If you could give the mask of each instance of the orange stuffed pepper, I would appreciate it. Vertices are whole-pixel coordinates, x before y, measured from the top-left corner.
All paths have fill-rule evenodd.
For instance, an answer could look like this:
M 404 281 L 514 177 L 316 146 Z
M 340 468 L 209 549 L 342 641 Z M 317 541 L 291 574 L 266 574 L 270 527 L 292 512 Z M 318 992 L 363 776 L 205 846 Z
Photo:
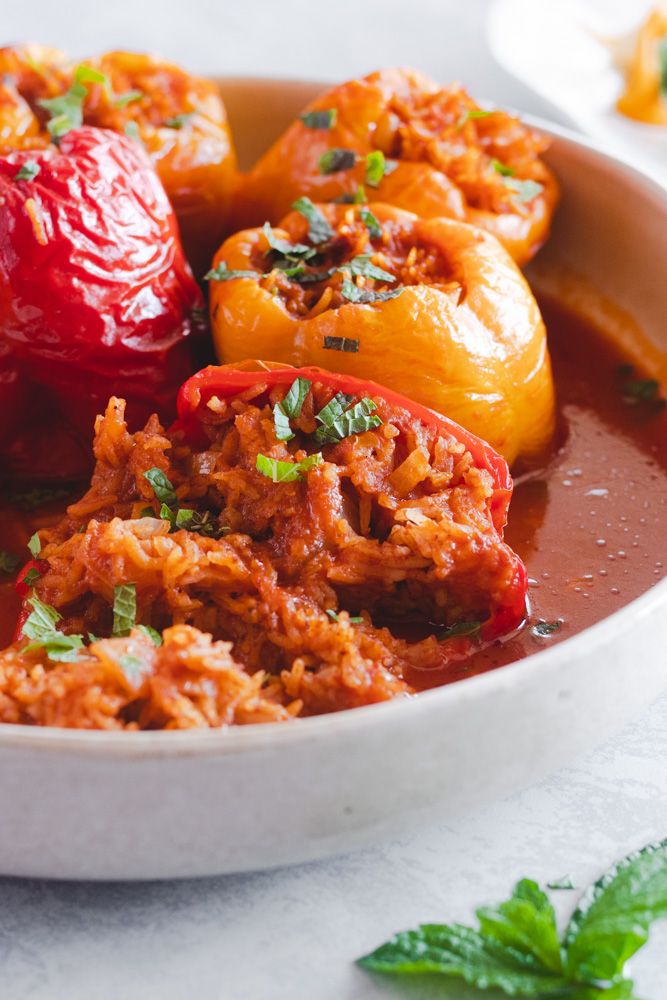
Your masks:
M 52 140 L 57 142 L 63 131 L 84 123 L 128 134 L 142 143 L 154 164 L 175 211 L 186 253 L 196 273 L 204 272 L 225 231 L 236 177 L 236 159 L 224 107 L 214 84 L 190 74 L 179 67 L 145 54 L 111 52 L 80 64 L 70 63 L 62 53 L 45 47 L 28 45 L 0 50 L 0 145 L 32 148 L 46 145 Z
M 387 69 L 337 86 L 314 101 L 258 162 L 244 182 L 235 220 L 238 225 L 259 225 L 267 218 L 275 225 L 302 193 L 319 202 L 352 199 L 362 186 L 376 199 L 427 217 L 445 216 L 476 224 L 497 236 L 520 265 L 528 261 L 545 241 L 558 195 L 556 179 L 540 157 L 549 140 L 505 112 L 483 110 L 459 86 L 442 87 L 420 73 L 403 69 Z
M 537 458 L 551 437 L 554 426 L 554 391 L 543 320 L 524 277 L 496 238 L 467 224 L 446 218 L 426 219 L 381 203 L 368 206 L 317 205 L 302 197 L 278 228 L 245 229 L 228 239 L 217 253 L 211 273 L 211 317 L 216 350 L 221 362 L 236 362 L 251 356 L 299 366 L 314 365 L 375 380 L 451 418 L 491 444 L 508 460 Z

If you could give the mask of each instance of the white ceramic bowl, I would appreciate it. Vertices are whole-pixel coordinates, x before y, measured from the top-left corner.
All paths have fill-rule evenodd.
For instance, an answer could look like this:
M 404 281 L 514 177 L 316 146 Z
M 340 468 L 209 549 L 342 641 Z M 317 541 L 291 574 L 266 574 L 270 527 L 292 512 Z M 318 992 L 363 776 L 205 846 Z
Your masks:
M 0 725 L 0 871 L 8 874 L 86 879 L 159 878 L 231 872 L 307 861 L 403 833 L 435 817 L 448 817 L 524 786 L 609 734 L 667 686 L 664 658 L 667 612 L 667 580 L 634 602 L 580 635 L 513 665 L 411 698 L 287 725 L 239 727 L 228 731 L 131 733 L 115 734 Z M 633 316 L 657 347 L 667 351 L 663 286 L 667 255 L 667 195 L 659 186 L 577 136 L 537 123 L 555 138 L 549 157 L 562 182 L 563 198 L 552 237 L 533 272 L 536 281 L 554 286 L 564 270 L 575 271 Z M 259 152 L 318 89 L 316 84 L 269 81 L 221 81 L 244 160 Z

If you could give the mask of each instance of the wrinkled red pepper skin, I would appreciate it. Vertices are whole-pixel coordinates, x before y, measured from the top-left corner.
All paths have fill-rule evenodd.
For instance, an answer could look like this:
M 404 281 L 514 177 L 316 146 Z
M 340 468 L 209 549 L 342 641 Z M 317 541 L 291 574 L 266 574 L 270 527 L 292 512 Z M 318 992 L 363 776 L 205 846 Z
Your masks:
M 70 478 L 86 474 L 92 461 L 90 447 L 94 420 L 112 393 L 127 398 L 130 422 L 137 425 L 157 410 L 163 419 L 171 419 L 176 389 L 193 368 L 193 354 L 200 321 L 193 319 L 193 310 L 202 309 L 203 299 L 182 251 L 176 220 L 161 183 L 142 147 L 131 139 L 103 129 L 84 127 L 67 132 L 57 148 L 11 151 L 0 158 L 0 461 L 9 473 L 21 478 Z M 16 175 L 27 162 L 40 168 L 34 179 L 16 180 Z
M 276 386 L 288 387 L 300 376 L 356 397 L 380 397 L 393 406 L 405 409 L 418 420 L 458 440 L 470 452 L 477 467 L 488 471 L 492 478 L 494 490 L 490 503 L 490 512 L 499 540 L 502 539 L 513 488 L 513 484 L 507 463 L 491 446 L 450 419 L 434 411 L 374 382 L 313 367 L 296 368 L 285 366 L 270 369 L 270 362 L 262 369 L 259 361 L 255 370 L 248 370 L 248 363 L 237 368 L 232 365 L 206 367 L 186 381 L 179 391 L 177 404 L 178 418 L 170 430 L 182 432 L 186 441 L 194 446 L 205 446 L 206 439 L 201 425 L 207 402 L 213 396 L 223 399 L 232 397 L 259 383 L 266 386 L 267 391 Z M 482 640 L 490 641 L 519 627 L 526 617 L 527 571 L 521 559 L 513 553 L 514 573 L 501 602 L 497 604 L 492 615 L 481 627 Z M 471 640 L 457 640 L 470 653 L 476 648 Z

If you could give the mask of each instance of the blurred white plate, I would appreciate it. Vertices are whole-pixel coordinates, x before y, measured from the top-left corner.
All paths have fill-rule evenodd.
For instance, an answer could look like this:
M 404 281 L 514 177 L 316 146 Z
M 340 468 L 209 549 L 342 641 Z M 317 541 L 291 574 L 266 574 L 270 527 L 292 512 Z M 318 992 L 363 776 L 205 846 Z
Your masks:
M 557 107 L 576 128 L 602 141 L 618 155 L 651 174 L 662 183 L 667 183 L 667 126 L 654 126 L 632 121 L 615 111 L 615 102 L 622 89 L 622 76 L 615 64 L 611 47 L 606 41 L 626 35 L 637 28 L 648 12 L 656 3 L 648 0 L 497 0 L 490 9 L 487 27 L 488 43 L 494 57 L 501 66 L 534 92 Z

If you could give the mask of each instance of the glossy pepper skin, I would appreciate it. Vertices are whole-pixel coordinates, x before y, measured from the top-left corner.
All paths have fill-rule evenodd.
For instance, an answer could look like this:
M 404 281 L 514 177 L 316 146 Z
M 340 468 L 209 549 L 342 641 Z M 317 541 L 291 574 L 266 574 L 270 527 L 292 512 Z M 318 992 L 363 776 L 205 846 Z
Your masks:
M 309 261 L 305 272 L 321 272 L 334 264 L 339 268 L 326 281 L 301 283 L 278 269 L 263 229 L 244 230 L 227 239 L 214 260 L 230 269 L 270 274 L 259 279 L 246 277 L 211 282 L 211 319 L 216 353 L 222 362 L 236 362 L 251 354 L 294 365 L 314 364 L 358 376 L 366 375 L 452 418 L 499 450 L 508 461 L 537 459 L 554 434 L 555 398 L 545 330 L 539 308 L 522 274 L 498 241 L 487 233 L 451 219 L 423 219 L 385 204 L 365 206 L 318 206 L 334 233 L 329 242 L 316 245 L 317 256 Z M 397 297 L 368 304 L 346 300 L 341 293 L 346 268 L 355 257 L 368 256 L 395 281 L 357 280 L 357 284 L 384 294 L 402 288 Z M 306 246 L 310 243 L 306 218 L 293 211 L 274 232 L 274 237 Z M 369 209 L 379 223 L 381 235 L 373 237 L 362 218 Z M 345 351 L 326 347 L 344 340 Z
M 486 115 L 459 86 L 442 87 L 424 75 L 408 69 L 386 69 L 332 88 L 309 105 L 306 111 L 332 111 L 336 116 L 331 128 L 312 128 L 297 119 L 256 164 L 243 183 L 235 216 L 237 227 L 261 224 L 266 218 L 276 225 L 296 198 L 306 194 L 314 201 L 325 202 L 352 195 L 362 184 L 375 200 L 385 202 L 429 218 L 447 216 L 477 225 L 498 237 L 519 264 L 527 262 L 545 241 L 559 191 L 553 174 L 540 158 L 549 141 L 501 110 Z M 357 153 L 357 164 L 327 173 L 320 166 L 321 157 L 336 148 Z M 368 178 L 366 156 L 380 151 L 390 164 L 377 184 Z M 532 189 L 523 187 L 521 196 L 512 187 L 527 180 L 538 183 L 535 196 L 522 200 Z
M 172 431 L 180 430 L 186 442 L 194 446 L 204 446 L 207 440 L 202 428 L 202 420 L 208 402 L 214 395 L 219 399 L 233 398 L 248 388 L 260 384 L 266 387 L 267 393 L 275 386 L 289 387 L 299 376 L 359 399 L 366 397 L 385 400 L 390 405 L 407 410 L 415 419 L 460 442 L 471 455 L 477 468 L 487 470 L 493 482 L 492 494 L 488 501 L 493 527 L 501 544 L 513 487 L 512 479 L 506 461 L 486 443 L 450 419 L 404 396 L 373 381 L 309 366 L 295 368 L 256 360 L 247 360 L 238 364 L 206 367 L 191 378 L 180 388 L 177 405 L 178 417 Z M 482 627 L 481 638 L 490 641 L 517 628 L 526 616 L 527 575 L 525 567 L 519 557 L 512 553 L 514 568 L 511 583 L 500 596 L 496 595 L 492 614 Z M 470 653 L 475 645 L 470 642 Z
M 155 166 L 176 213 L 186 254 L 197 275 L 207 269 L 212 255 L 227 229 L 229 210 L 237 176 L 236 157 L 224 107 L 215 84 L 170 63 L 147 54 L 115 51 L 75 64 L 61 52 L 41 46 L 19 46 L 0 50 L 0 69 L 4 82 L 0 86 L 0 145 L 30 147 L 48 144 L 47 117 L 38 100 L 61 95 L 73 84 L 77 68 L 82 65 L 105 75 L 106 84 L 87 79 L 84 85 L 88 93 L 83 102 L 83 123 L 133 135 L 145 148 Z
M 88 471 L 93 423 L 112 391 L 125 394 L 134 421 L 143 421 L 156 410 L 168 419 L 177 387 L 192 369 L 194 341 L 203 304 L 201 294 L 183 254 L 175 218 L 161 184 L 145 152 L 134 141 L 103 129 L 85 127 L 67 132 L 58 148 L 12 151 L 0 157 L 0 417 L 0 459 L 6 472 L 20 478 L 73 478 Z M 30 180 L 16 177 L 26 165 L 36 172 Z

